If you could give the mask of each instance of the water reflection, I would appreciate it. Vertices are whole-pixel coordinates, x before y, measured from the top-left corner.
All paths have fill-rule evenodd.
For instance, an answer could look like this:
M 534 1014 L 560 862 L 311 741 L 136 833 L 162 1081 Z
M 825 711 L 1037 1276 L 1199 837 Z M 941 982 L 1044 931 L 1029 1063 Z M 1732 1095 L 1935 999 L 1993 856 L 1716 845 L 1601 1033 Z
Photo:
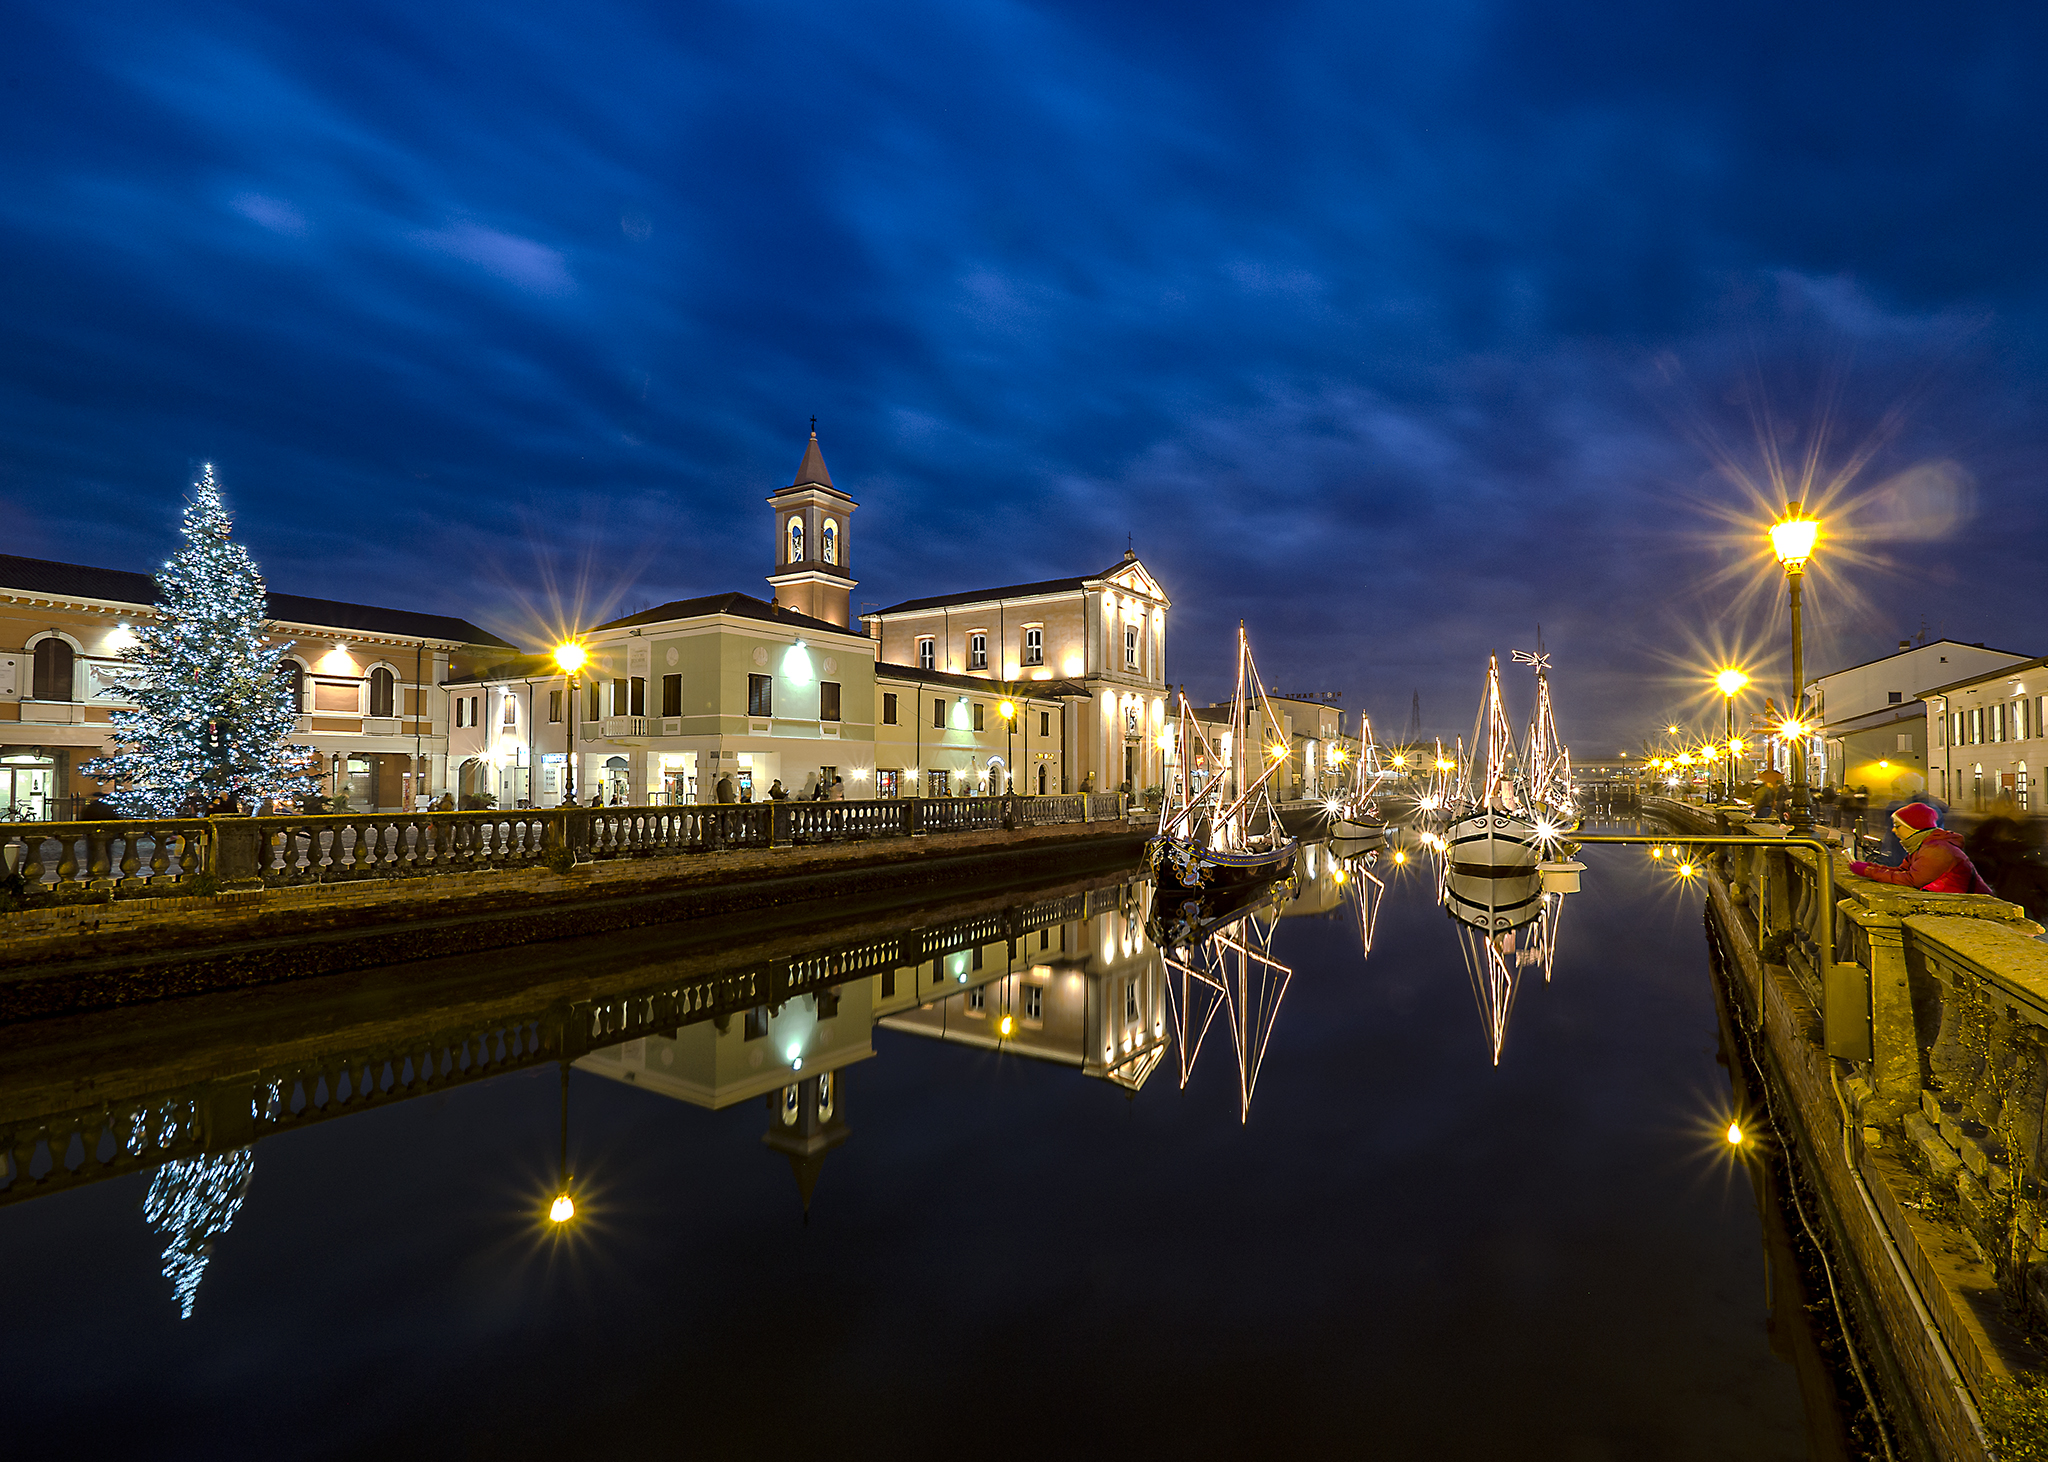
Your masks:
M 169 1161 L 156 1171 L 142 1206 L 147 1223 L 167 1237 L 163 1255 L 163 1274 L 170 1282 L 183 1319 L 192 1318 L 198 1287 L 212 1254 L 214 1241 L 229 1230 L 246 1197 L 254 1169 L 254 1151 L 244 1147 L 223 1156 Z

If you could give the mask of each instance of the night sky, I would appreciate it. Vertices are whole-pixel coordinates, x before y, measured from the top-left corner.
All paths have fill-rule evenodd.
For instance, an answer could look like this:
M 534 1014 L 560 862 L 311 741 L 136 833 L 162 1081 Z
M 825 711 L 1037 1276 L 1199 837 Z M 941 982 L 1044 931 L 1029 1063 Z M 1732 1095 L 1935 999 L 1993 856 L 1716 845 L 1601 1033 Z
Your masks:
M 2036 6 L 1118 4 L 224 5 L 11 6 L 0 60 L 0 551 L 146 570 L 170 551 L 185 484 L 210 459 L 274 588 L 459 614 L 530 644 L 581 599 L 584 620 L 713 590 L 767 594 L 767 492 L 791 480 L 813 412 L 834 477 L 862 503 L 850 537 L 859 604 L 1101 569 L 1131 540 L 1176 600 L 1169 672 L 1201 695 L 1222 691 L 1230 625 L 1242 615 L 1275 689 L 1338 689 L 1398 732 L 1417 689 L 1431 730 L 1469 725 L 1488 649 L 1552 648 L 1565 731 L 1582 757 L 1608 754 L 1690 706 L 1719 652 L 1768 676 L 1785 631 L 1759 551 L 1767 442 L 1793 463 L 1817 445 L 1830 489 L 1809 667 L 1865 660 L 1919 629 L 2034 654 L 2048 649 L 2041 581 L 2047 13 Z

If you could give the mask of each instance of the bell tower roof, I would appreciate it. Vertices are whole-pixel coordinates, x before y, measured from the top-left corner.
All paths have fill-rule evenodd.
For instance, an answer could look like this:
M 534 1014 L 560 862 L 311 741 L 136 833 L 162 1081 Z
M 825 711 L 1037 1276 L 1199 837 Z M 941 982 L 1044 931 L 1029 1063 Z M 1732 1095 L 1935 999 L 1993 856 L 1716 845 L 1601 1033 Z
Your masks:
M 810 435 L 800 464 L 792 484 L 777 490 L 775 496 L 807 489 L 823 489 L 843 498 L 847 495 L 835 486 L 821 451 L 814 416 Z

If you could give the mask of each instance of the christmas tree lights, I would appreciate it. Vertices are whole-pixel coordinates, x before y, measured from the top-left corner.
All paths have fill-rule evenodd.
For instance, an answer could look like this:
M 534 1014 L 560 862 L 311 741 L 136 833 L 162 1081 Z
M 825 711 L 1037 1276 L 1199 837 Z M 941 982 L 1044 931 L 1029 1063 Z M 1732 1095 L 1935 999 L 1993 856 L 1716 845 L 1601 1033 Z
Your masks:
M 299 711 L 290 679 L 278 673 L 282 656 L 293 647 L 267 641 L 266 584 L 248 552 L 231 538 L 232 523 L 207 463 L 182 518 L 183 545 L 157 576 L 159 592 L 154 619 L 135 627 L 134 642 L 123 651 L 123 681 L 113 688 L 134 706 L 111 713 L 115 750 L 84 765 L 86 775 L 126 785 L 111 799 L 134 816 L 162 816 L 203 813 L 223 797 L 252 803 L 267 797 L 295 801 L 315 791 L 319 780 L 313 748 L 289 743 Z

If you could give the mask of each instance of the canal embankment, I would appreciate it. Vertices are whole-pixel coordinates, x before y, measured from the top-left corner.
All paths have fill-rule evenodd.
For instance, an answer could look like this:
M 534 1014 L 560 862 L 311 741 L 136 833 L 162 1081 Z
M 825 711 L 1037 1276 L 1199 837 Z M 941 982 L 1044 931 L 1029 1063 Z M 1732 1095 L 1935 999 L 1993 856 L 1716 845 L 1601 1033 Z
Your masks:
M 875 836 L 857 823 L 815 840 L 749 844 L 715 826 L 685 827 L 665 845 L 617 812 L 580 814 L 554 838 L 536 816 L 537 834 L 507 840 L 508 819 L 453 814 L 431 827 L 438 844 L 395 818 L 342 830 L 305 818 L 282 830 L 256 829 L 266 839 L 238 878 L 209 874 L 208 867 L 236 872 L 225 837 L 210 829 L 192 835 L 197 865 L 152 891 L 147 876 L 120 886 L 122 858 L 173 865 L 186 844 L 164 829 L 136 855 L 134 843 L 101 829 L 96 878 L 72 878 L 64 895 L 22 900 L 0 916 L 0 1020 L 21 1020 L 572 938 L 741 914 L 762 918 L 814 901 L 993 887 L 1134 866 L 1148 828 L 1113 815 L 1031 825 L 1018 818 L 994 818 L 995 825 L 903 836 Z
M 2018 906 L 1985 896 L 1927 893 L 1855 877 L 1843 852 L 1830 848 L 1825 879 L 1816 849 L 1800 847 L 1701 848 L 1709 918 L 1722 955 L 1723 996 L 1767 1086 L 1767 1115 L 1820 1208 L 1845 1326 L 1867 1358 L 1900 1454 L 1962 1459 L 2031 1454 L 2048 1438 L 2048 1414 L 2040 1407 L 2048 1363 L 2048 1153 L 2043 1152 L 2043 1112 L 2048 1093 L 2048 950 Z M 1775 825 L 1748 825 L 1746 814 L 1648 798 L 1644 809 L 1677 833 L 1781 833 Z

